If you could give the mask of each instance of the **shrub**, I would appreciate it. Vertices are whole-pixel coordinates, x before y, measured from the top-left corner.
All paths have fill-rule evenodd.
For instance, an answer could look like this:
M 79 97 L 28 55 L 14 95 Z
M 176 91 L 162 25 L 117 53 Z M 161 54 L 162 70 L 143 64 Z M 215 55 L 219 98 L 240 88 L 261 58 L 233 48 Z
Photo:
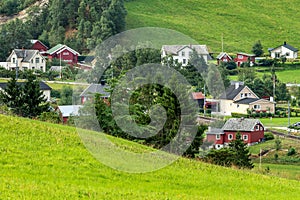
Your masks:
M 243 117 L 248 118 L 248 115 L 247 114 L 235 113 L 231 113 L 231 116 L 235 118 L 239 118 Z
M 53 123 L 61 123 L 62 121 L 59 114 L 57 112 L 53 112 L 53 111 L 51 112 L 45 112 L 41 113 L 41 114 L 38 118 L 39 120 L 48 122 Z
M 274 139 L 274 135 L 270 132 L 266 132 L 264 135 L 264 137 L 266 141 L 269 140 L 273 140 Z
M 296 153 L 296 152 L 295 148 L 291 147 L 290 147 L 287 154 L 289 156 L 295 155 Z

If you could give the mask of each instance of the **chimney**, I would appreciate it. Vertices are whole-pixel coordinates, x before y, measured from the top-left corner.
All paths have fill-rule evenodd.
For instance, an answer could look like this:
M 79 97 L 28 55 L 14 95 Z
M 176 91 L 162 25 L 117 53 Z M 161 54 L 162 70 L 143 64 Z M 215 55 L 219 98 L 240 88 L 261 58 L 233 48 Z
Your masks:
M 285 40 L 284 43 L 285 46 L 287 44 Z
M 239 87 L 239 82 L 235 82 L 235 89 L 238 89 Z

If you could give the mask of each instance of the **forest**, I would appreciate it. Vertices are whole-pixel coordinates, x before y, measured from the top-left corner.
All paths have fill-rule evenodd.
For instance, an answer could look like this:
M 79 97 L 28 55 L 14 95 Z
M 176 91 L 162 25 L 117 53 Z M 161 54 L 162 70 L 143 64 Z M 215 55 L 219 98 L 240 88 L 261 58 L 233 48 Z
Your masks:
M 87 53 L 104 40 L 109 37 L 124 30 L 125 28 L 125 17 L 127 13 L 124 4 L 124 0 L 69 0 L 65 1 L 57 0 L 50 0 L 48 5 L 42 8 L 35 6 L 30 7 L 28 19 L 24 22 L 17 20 L 5 24 L 1 27 L 0 34 L 0 46 L 2 47 L 0 51 L 0 60 L 5 60 L 12 49 L 17 48 L 26 48 L 30 45 L 29 40 L 32 39 L 39 39 L 45 44 L 51 47 L 59 43 L 63 43 L 75 49 L 81 53 Z M 1 12 L 0 13 L 9 15 L 15 13 L 34 1 L 27 0 L 23 2 L 14 0 L 5 0 L 0 3 Z

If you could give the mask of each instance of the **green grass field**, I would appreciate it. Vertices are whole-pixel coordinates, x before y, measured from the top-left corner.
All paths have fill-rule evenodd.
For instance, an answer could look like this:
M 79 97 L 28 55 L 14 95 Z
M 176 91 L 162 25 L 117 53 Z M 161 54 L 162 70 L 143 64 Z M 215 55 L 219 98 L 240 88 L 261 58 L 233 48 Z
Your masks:
M 288 127 L 288 118 L 260 118 L 260 120 L 263 124 L 264 126 L 271 127 Z M 293 124 L 300 121 L 300 117 L 291 117 L 290 119 L 290 123 Z
M 152 199 L 267 199 L 282 199 L 288 196 L 296 199 L 300 199 L 300 183 L 296 181 L 260 175 L 253 172 L 220 167 L 182 158 L 171 165 L 158 171 L 142 174 L 132 174 L 114 170 L 98 162 L 86 149 L 79 138 L 74 127 L 50 124 L 32 120 L 0 115 L 0 191 L 1 199 Z M 118 145 L 123 145 L 136 152 L 144 151 L 144 147 L 138 144 L 115 138 L 110 138 Z
M 214 0 L 210 1 L 198 0 L 152 0 L 151 3 L 147 0 L 131 0 L 126 2 L 126 8 L 128 12 L 127 19 L 127 29 L 131 29 L 141 27 L 159 27 L 172 29 L 183 33 L 198 41 L 201 44 L 207 44 L 217 55 L 221 50 L 221 36 L 224 35 L 224 51 L 235 53 L 238 51 L 250 52 L 253 44 L 260 39 L 264 47 L 265 53 L 269 47 L 275 47 L 281 44 L 285 41 L 298 48 L 300 37 L 297 29 L 300 25 L 300 20 L 294 20 L 300 18 L 300 12 L 297 11 L 300 4 L 298 0 L 285 1 L 275 0 L 271 2 L 254 0 L 254 1 L 239 0 L 227 1 L 220 1 Z M 289 13 L 284 15 L 281 13 Z

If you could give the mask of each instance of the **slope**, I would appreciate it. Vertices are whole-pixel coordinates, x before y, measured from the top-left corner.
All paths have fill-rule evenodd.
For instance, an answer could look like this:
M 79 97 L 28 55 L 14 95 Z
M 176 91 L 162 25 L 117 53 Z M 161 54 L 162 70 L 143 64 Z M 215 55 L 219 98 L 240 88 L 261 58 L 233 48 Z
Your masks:
M 250 172 L 219 167 L 185 159 L 181 159 L 169 166 L 159 171 L 143 174 L 130 174 L 110 169 L 95 160 L 84 147 L 77 134 L 75 128 L 45 123 L 32 120 L 0 115 L 0 196 L 4 199 L 77 199 L 81 198 L 98 199 L 267 199 L 282 199 L 289 196 L 295 199 L 300 199 L 300 182 L 258 175 Z M 136 151 L 143 151 L 144 147 L 133 143 L 115 138 L 111 138 L 116 144 L 125 146 Z
M 150 26 L 167 28 L 179 31 L 195 39 L 202 44 L 207 44 L 213 52 L 221 52 L 221 38 L 223 33 L 224 41 L 224 50 L 228 52 L 244 51 L 250 52 L 253 44 L 260 39 L 264 47 L 264 51 L 267 52 L 268 47 L 275 47 L 281 44 L 285 41 L 296 47 L 300 47 L 299 38 L 300 40 L 299 29 L 300 23 L 299 19 L 300 15 L 298 8 L 300 4 L 298 0 L 283 1 L 279 0 L 275 0 L 271 2 L 255 0 L 251 1 L 243 0 L 221 1 L 217 0 L 206 1 L 202 0 L 152 0 L 150 4 L 148 0 L 131 0 L 126 3 L 126 7 L 128 11 L 127 22 L 127 29 Z

